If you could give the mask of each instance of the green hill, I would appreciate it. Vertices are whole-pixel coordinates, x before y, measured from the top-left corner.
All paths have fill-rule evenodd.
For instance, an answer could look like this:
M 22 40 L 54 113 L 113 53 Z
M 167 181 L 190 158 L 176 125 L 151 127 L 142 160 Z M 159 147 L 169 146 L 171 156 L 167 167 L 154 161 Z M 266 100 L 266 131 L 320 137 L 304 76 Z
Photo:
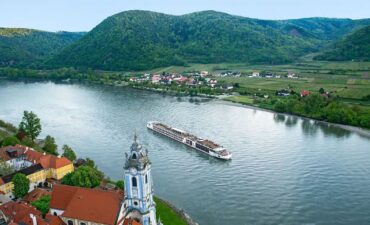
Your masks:
M 367 27 L 362 28 L 347 36 L 343 39 L 339 41 L 334 44 L 327 50 L 322 54 L 315 57 L 315 59 L 319 60 L 338 61 L 352 60 L 359 61 L 370 61 L 370 26 L 365 26 Z
M 69 45 L 81 37 L 85 33 L 59 32 L 48 32 L 29 29 L 17 28 L 0 28 L 0 66 L 21 66 L 26 65 L 28 66 L 43 62 L 47 58 Z
M 336 40 L 356 28 L 365 24 L 370 24 L 370 20 L 360 20 L 313 18 L 294 20 L 274 21 L 253 19 L 212 11 L 197 12 L 180 16 L 175 16 L 146 11 L 126 11 L 107 18 L 86 35 L 59 53 L 48 62 L 48 66 L 70 66 L 109 70 L 140 70 L 173 65 L 185 65 L 189 63 L 218 63 L 222 62 L 265 63 L 274 64 L 290 62 L 305 54 L 318 51 L 332 41 Z

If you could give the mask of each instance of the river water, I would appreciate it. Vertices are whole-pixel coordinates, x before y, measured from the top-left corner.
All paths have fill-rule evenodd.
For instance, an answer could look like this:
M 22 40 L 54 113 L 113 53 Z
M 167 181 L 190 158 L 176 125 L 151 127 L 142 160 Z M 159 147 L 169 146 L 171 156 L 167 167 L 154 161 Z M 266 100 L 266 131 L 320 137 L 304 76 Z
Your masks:
M 49 134 L 55 137 L 59 146 L 66 144 L 72 146 L 80 157 L 92 157 L 107 176 L 116 179 L 122 179 L 123 173 L 124 153 L 128 151 L 133 139 L 133 134 L 136 129 L 141 143 L 148 149 L 152 164 L 155 194 L 182 208 L 201 225 L 287 224 L 370 224 L 370 139 L 336 127 L 292 116 L 287 116 L 228 104 L 216 100 L 181 98 L 132 89 L 90 85 L 72 85 L 48 83 L 20 83 L 0 81 L 0 118 L 16 124 L 20 122 L 23 110 L 32 110 L 41 118 L 43 129 L 41 138 Z M 211 158 L 180 144 L 146 129 L 146 121 L 157 120 L 213 140 L 227 147 L 234 154 L 231 162 L 225 162 Z

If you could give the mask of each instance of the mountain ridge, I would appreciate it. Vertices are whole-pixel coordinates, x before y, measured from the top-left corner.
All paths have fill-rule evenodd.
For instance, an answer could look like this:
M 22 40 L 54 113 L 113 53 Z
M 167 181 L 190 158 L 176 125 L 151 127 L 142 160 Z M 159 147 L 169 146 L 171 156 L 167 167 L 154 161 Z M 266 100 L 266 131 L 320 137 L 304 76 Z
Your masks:
M 233 62 L 279 64 L 291 62 L 306 54 L 318 52 L 324 49 L 353 31 L 370 24 L 370 19 L 361 19 L 357 20 L 336 18 L 314 17 L 297 19 L 277 20 L 255 19 L 212 10 L 208 10 L 181 15 L 172 15 L 144 10 L 128 10 L 109 16 L 87 33 L 79 32 L 48 32 L 32 29 L 23 29 L 43 36 L 36 38 L 31 35 L 6 37 L 1 35 L 0 27 L 0 51 L 0 65 L 36 65 L 47 68 L 64 67 L 71 67 L 110 70 L 142 70 L 173 65 L 186 65 L 190 63 L 212 63 Z M 10 51 L 4 47 L 4 43 L 12 43 Z M 47 43 L 40 43 L 40 39 Z
M 317 52 L 334 40 L 340 38 L 345 34 L 365 24 L 370 24 L 370 20 L 359 21 L 348 19 L 335 19 L 319 18 L 284 20 L 264 20 L 232 15 L 226 13 L 210 10 L 180 15 L 172 15 L 142 10 L 131 10 L 115 14 L 105 19 L 82 38 L 72 44 L 48 61 L 47 65 L 58 66 L 69 66 L 108 70 L 142 70 L 173 65 L 185 65 L 189 63 L 210 63 L 233 62 L 260 63 L 276 64 L 290 62 L 307 53 Z
M 320 55 L 316 56 L 314 59 L 318 60 L 339 61 L 353 60 L 358 61 L 370 61 L 370 26 L 367 26 L 357 30 L 340 40 L 336 42 Z
M 68 32 L 64 31 L 54 32 L 43 31 L 34 29 L 24 28 L 6 28 L 0 27 L 0 66 L 32 66 L 36 64 L 40 64 L 50 56 L 58 52 L 68 45 L 81 37 L 86 33 L 82 32 Z

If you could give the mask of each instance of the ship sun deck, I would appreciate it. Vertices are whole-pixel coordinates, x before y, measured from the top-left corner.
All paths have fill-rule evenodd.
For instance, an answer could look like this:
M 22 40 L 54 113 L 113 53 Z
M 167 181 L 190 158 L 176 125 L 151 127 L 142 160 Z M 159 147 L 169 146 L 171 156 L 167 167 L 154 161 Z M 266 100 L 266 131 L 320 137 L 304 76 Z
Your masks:
M 159 122 L 151 122 L 152 129 L 153 129 L 160 133 L 178 141 L 181 142 L 206 153 L 209 154 L 213 152 L 212 154 L 216 154 L 219 158 L 226 159 L 231 159 L 231 153 L 227 151 L 224 147 L 212 141 L 207 139 L 203 139 L 196 136 L 180 129 L 171 127 Z

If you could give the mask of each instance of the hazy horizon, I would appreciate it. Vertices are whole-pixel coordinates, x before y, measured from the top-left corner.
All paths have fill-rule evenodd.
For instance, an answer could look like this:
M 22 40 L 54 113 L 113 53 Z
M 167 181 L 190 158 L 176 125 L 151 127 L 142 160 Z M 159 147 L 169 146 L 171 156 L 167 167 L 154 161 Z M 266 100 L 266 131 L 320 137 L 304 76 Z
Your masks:
M 109 16 L 125 11 L 132 10 L 145 10 L 174 15 L 181 15 L 201 11 L 212 10 L 245 17 L 270 20 L 278 20 L 308 18 L 315 17 L 338 18 L 361 19 L 370 18 L 369 14 L 370 2 L 363 0 L 343 1 L 345 0 L 328 0 L 324 1 L 314 0 L 310 1 L 288 0 L 280 0 L 276 1 L 268 0 L 252 0 L 247 2 L 240 0 L 215 0 L 207 3 L 207 1 L 185 0 L 139 0 L 135 2 L 128 2 L 109 0 L 103 2 L 98 0 L 81 0 L 77 2 L 70 0 L 60 1 L 37 0 L 30 2 L 25 2 L 21 0 L 4 0 L 0 5 L 2 9 L 0 16 L 0 27 L 22 28 L 26 28 L 50 31 L 89 31 Z

